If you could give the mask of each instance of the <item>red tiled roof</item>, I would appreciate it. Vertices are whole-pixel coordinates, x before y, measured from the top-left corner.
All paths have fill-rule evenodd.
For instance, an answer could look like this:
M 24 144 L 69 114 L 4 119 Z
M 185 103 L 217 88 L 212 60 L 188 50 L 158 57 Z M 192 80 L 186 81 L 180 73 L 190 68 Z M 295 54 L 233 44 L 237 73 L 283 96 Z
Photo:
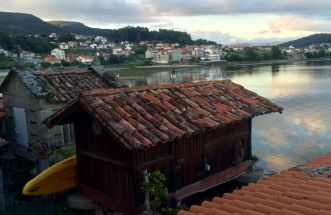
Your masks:
M 212 82 L 190 83 L 169 85 L 150 87 L 147 86 L 141 87 L 114 89 L 99 89 L 83 92 L 79 100 L 80 105 L 103 125 L 109 133 L 117 139 L 125 146 L 130 149 L 139 148 L 145 148 L 186 136 L 203 131 L 206 129 L 214 129 L 218 127 L 225 126 L 233 122 L 263 114 L 274 112 L 281 112 L 282 108 L 263 98 L 239 85 L 229 81 L 210 81 Z M 50 126 L 54 122 L 50 119 L 51 123 L 47 122 Z
M 194 205 L 187 211 L 179 211 L 176 215 L 213 215 L 248 214 L 246 215 L 254 214 L 258 215 L 269 214 L 282 214 L 298 215 L 302 214 L 323 215 L 331 215 L 331 153 L 314 160 L 310 161 L 305 164 L 280 173 L 244 187 L 231 193 L 224 194 L 222 198 L 216 197 L 211 201 L 204 201 L 200 206 Z M 323 167 L 329 167 L 323 174 Z
M 39 78 L 42 82 L 44 86 L 52 95 L 48 101 L 58 103 L 63 103 L 68 102 L 78 97 L 80 91 L 84 91 L 99 88 L 108 88 L 112 87 L 109 83 L 96 72 L 92 70 L 80 69 L 82 70 L 74 69 L 76 70 L 61 72 L 37 72 L 33 74 Z

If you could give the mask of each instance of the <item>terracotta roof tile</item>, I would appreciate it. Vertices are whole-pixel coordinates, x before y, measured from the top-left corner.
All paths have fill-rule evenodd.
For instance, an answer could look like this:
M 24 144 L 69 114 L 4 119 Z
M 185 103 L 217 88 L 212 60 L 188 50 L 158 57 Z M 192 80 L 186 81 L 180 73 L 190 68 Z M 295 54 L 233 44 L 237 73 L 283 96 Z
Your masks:
M 322 157 L 291 169 L 259 181 L 256 183 L 243 186 L 240 190 L 236 190 L 231 193 L 225 193 L 222 198 L 216 197 L 211 201 L 205 201 L 199 206 L 193 206 L 188 210 L 195 215 L 213 214 L 209 212 L 216 208 L 218 211 L 233 214 L 279 214 L 300 215 L 304 214 L 331 215 L 331 171 L 327 171 L 331 168 L 331 153 Z M 185 212 L 181 211 L 177 214 L 185 214 Z
M 231 123 L 263 114 L 274 112 L 281 112 L 282 108 L 235 83 L 227 80 L 223 81 L 215 81 L 195 83 L 183 83 L 170 85 L 135 87 L 129 88 L 107 89 L 93 89 L 88 91 L 82 92 L 78 101 L 81 106 L 99 121 L 106 129 L 111 134 L 121 140 L 120 143 L 130 149 L 143 148 L 162 143 L 207 130 L 215 129 L 227 125 Z M 134 137 L 121 137 L 124 135 L 134 135 Z
M 33 73 L 34 77 L 40 82 L 43 87 L 50 95 L 48 98 L 50 102 L 59 103 L 64 103 L 69 102 L 74 99 L 78 97 L 80 91 L 84 91 L 99 88 L 111 88 L 116 86 L 113 86 L 95 71 L 91 69 L 88 70 L 84 69 L 78 69 L 74 70 L 60 72 L 37 72 Z

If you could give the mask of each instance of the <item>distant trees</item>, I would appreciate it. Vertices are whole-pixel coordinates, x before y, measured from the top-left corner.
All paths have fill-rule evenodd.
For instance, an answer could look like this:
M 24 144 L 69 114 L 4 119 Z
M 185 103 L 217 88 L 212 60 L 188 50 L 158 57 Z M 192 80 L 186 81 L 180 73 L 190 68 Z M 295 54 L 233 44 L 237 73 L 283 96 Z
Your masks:
M 275 60 L 286 59 L 286 55 L 285 54 L 281 52 L 280 48 L 278 46 L 274 46 L 270 49 L 272 50 L 258 48 L 256 47 L 247 47 L 242 50 L 236 51 L 232 49 L 229 50 L 227 55 L 226 58 L 228 61 L 252 61 L 271 60 Z
M 274 59 L 283 59 L 284 57 L 282 54 L 282 53 L 279 47 L 277 46 L 273 46 L 271 49 L 271 58 Z
M 328 53 L 325 49 L 321 49 L 317 52 L 307 52 L 306 55 L 307 58 L 315 58 L 328 57 L 330 56 L 331 58 L 331 53 Z
M 109 34 L 105 36 L 112 41 L 116 42 L 127 41 L 136 43 L 143 40 L 154 41 L 159 41 L 164 42 L 175 43 L 177 42 L 183 44 L 188 44 L 192 42 L 191 35 L 186 32 L 176 31 L 174 30 L 160 29 L 157 31 L 150 31 L 148 28 L 144 27 L 139 27 L 127 26 L 127 27 L 111 30 L 109 30 Z
M 49 53 L 50 50 L 56 47 L 57 47 L 57 45 L 50 43 L 50 41 L 46 38 L 36 37 L 32 37 L 21 35 L 10 36 L 4 33 L 0 33 L 0 47 L 1 47 L 7 50 L 12 51 L 14 50 L 15 46 L 19 45 L 22 50 L 36 52 L 34 53 L 44 54 Z
M 203 39 L 198 39 L 192 42 L 195 44 L 198 45 L 217 45 L 217 43 L 216 42 Z

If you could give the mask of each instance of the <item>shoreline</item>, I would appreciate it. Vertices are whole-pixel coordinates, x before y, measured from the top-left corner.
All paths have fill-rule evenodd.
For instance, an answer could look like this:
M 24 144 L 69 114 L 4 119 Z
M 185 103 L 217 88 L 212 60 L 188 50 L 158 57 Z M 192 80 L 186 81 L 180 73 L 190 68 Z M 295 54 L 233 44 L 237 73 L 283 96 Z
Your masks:
M 144 70 L 161 69 L 169 70 L 170 69 L 191 68 L 211 67 L 212 66 L 228 67 L 255 66 L 271 65 L 278 64 L 299 63 L 311 62 L 330 61 L 331 59 L 331 58 L 315 58 L 315 59 L 293 60 L 273 60 L 263 61 L 259 61 L 231 62 L 219 63 L 211 64 L 213 63 L 207 64 L 179 64 L 169 65 L 165 64 L 161 65 L 141 66 L 132 66 L 124 65 L 121 67 L 106 67 L 107 69 L 119 71 L 124 70 L 124 71 L 129 70 L 135 70 L 140 71 Z

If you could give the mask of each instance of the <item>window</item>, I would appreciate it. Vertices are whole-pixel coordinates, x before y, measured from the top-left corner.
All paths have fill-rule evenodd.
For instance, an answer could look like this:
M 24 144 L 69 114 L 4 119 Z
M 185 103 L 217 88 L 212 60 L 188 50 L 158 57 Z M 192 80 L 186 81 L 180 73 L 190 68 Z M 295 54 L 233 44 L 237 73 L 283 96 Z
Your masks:
M 75 141 L 74 128 L 73 124 L 66 124 L 64 125 L 63 126 L 63 144 L 65 145 L 69 145 L 74 144 Z

